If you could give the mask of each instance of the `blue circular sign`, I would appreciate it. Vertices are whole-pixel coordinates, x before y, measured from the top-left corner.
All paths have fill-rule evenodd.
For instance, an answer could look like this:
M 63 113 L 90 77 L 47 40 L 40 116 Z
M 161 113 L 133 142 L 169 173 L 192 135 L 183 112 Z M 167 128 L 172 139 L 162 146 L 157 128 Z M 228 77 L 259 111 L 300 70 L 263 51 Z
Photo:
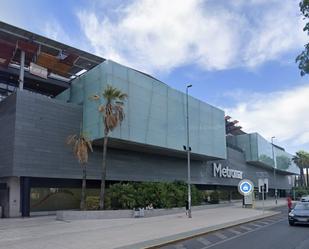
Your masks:
M 240 193 L 240 194 L 244 195 L 248 195 L 252 193 L 254 189 L 254 185 L 253 184 L 250 180 L 245 179 L 241 181 L 240 181 L 238 185 L 238 189 Z

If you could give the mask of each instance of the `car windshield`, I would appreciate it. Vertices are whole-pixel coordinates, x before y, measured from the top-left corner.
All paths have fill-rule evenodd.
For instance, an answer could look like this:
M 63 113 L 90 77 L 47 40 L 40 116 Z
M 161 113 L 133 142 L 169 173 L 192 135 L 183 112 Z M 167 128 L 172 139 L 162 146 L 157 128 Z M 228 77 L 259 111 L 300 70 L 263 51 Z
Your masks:
M 295 206 L 295 210 L 309 210 L 309 203 L 299 203 Z

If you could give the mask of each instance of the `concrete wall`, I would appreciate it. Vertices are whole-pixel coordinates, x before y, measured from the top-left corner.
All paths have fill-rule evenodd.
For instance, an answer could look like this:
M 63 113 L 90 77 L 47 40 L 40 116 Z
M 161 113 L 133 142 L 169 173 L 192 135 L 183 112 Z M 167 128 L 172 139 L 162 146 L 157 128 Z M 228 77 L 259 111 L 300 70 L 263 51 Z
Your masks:
M 21 196 L 20 195 L 20 178 L 16 177 L 11 177 L 8 179 L 9 195 L 9 217 L 19 217 L 20 215 Z
M 13 176 L 62 177 L 68 177 L 80 170 L 76 165 L 76 161 L 72 154 L 71 148 L 66 145 L 66 139 L 68 135 L 79 133 L 82 116 L 82 111 L 80 106 L 73 104 L 69 104 L 25 91 L 21 92 L 17 92 L 16 113 L 14 159 Z
M 75 158 L 74 158 L 70 147 L 66 146 L 65 141 L 67 136 L 79 132 L 79 127 L 82 117 L 82 111 L 80 106 L 66 103 L 35 94 L 24 92 L 17 92 L 16 111 L 16 122 L 14 156 L 13 172 L 12 176 L 23 176 L 57 178 L 81 179 L 82 173 L 80 168 Z M 170 181 L 181 180 L 185 181 L 187 176 L 187 164 L 185 155 L 181 154 L 175 155 L 162 155 L 150 150 L 147 153 L 143 151 L 134 151 L 133 146 L 127 145 L 119 149 L 108 148 L 107 180 L 120 181 Z M 191 166 L 192 183 L 197 184 L 223 185 L 230 186 L 237 186 L 239 179 L 223 178 L 214 177 L 211 162 L 192 159 Z M 244 171 L 244 178 L 249 178 L 257 185 L 258 176 L 256 172 L 267 172 L 271 188 L 273 185 L 273 170 L 251 165 L 246 163 L 243 153 L 228 148 L 228 161 L 221 161 L 223 165 L 227 165 L 231 168 Z M 96 147 L 94 152 L 89 156 L 88 173 L 88 179 L 100 179 L 101 174 L 102 152 L 101 147 Z M 277 183 L 279 188 L 287 188 L 291 187 L 288 175 L 277 174 Z
M 12 95 L 5 99 L 0 102 L 0 176 L 11 176 L 12 174 L 13 157 L 14 149 L 15 126 L 16 110 L 16 95 Z
M 19 217 L 20 215 L 20 209 L 21 201 L 20 192 L 21 194 L 20 187 L 20 178 L 18 177 L 6 177 L 4 178 L 0 178 L 0 183 L 6 183 L 7 188 L 5 189 L 0 189 L 0 206 L 2 207 L 3 217 Z
M 274 189 L 274 177 L 273 173 L 274 173 L 273 169 L 266 167 L 262 167 L 256 166 L 246 163 L 244 154 L 234 149 L 228 148 L 227 153 L 228 151 L 228 160 L 224 161 L 221 161 L 222 165 L 226 165 L 230 168 L 242 171 L 244 171 L 243 178 L 249 179 L 253 182 L 255 186 L 258 186 L 258 178 L 259 178 L 258 174 L 262 172 L 267 175 L 267 177 L 269 180 L 269 187 Z M 276 178 L 277 188 L 287 189 L 293 186 L 292 176 L 278 172 L 277 171 Z M 240 179 L 222 178 L 219 180 L 214 177 L 209 177 L 210 182 L 223 181 L 228 185 L 237 185 Z M 213 175 L 212 167 L 207 167 L 207 176 Z
M 149 210 L 145 209 L 142 211 L 136 210 L 138 211 L 132 210 L 115 210 L 93 211 L 95 210 L 89 211 L 70 211 L 72 210 L 65 211 L 61 210 L 56 212 L 56 219 L 61 221 L 93 219 L 115 219 L 126 218 L 153 217 L 181 213 L 185 213 L 185 206 L 180 208 L 158 209 L 153 209 Z M 212 209 L 218 207 L 224 207 L 230 204 L 219 204 L 217 205 L 208 205 L 192 206 L 192 211 L 196 211 L 208 209 Z
M 187 177 L 187 162 L 185 158 L 178 158 L 159 155 L 149 155 L 144 153 L 109 150 L 108 172 L 108 178 L 115 180 L 124 180 L 141 181 L 145 180 L 152 181 L 168 181 L 181 180 L 186 181 Z M 213 177 L 213 172 L 212 161 L 205 161 L 191 160 L 191 177 L 192 183 L 197 184 L 217 185 L 234 186 L 238 186 L 239 179 Z M 227 166 L 230 168 L 243 171 L 243 178 L 247 178 L 252 180 L 257 187 L 258 177 L 257 171 L 266 173 L 269 179 L 269 186 L 274 187 L 273 171 L 269 169 L 255 166 L 247 164 L 242 153 L 232 149 L 228 148 L 228 160 L 219 161 L 223 166 Z M 289 176 L 277 173 L 277 186 L 284 189 L 292 187 L 292 180 L 289 185 Z M 93 169 L 90 164 L 89 167 L 90 173 Z M 93 162 L 92 160 L 97 159 L 97 155 L 90 160 Z M 99 159 L 96 163 L 100 163 L 100 156 Z

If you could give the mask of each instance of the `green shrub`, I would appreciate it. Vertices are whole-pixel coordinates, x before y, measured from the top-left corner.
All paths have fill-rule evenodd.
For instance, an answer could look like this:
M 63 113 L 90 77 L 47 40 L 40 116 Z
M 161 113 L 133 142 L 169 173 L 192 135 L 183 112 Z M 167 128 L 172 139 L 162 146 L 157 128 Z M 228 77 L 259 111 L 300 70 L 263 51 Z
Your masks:
M 307 187 L 294 187 L 292 192 L 295 191 L 295 194 L 296 198 L 300 198 L 302 196 L 309 195 L 309 188 Z
M 218 204 L 219 202 L 219 192 L 217 191 L 213 191 L 210 195 L 210 203 L 214 204 Z
M 237 191 L 232 191 L 232 199 L 235 199 L 233 200 L 237 199 L 241 199 L 244 197 Z
M 192 205 L 199 205 L 201 204 L 203 200 L 203 196 L 202 191 L 198 190 L 196 186 L 194 184 L 193 186 L 192 184 L 191 189 L 192 197 L 191 195 L 192 201 Z
M 163 208 L 184 207 L 187 199 L 187 184 L 183 182 L 175 182 L 171 183 L 163 182 L 158 183 L 148 182 L 144 182 L 142 183 L 117 183 L 112 185 L 106 190 L 105 201 L 105 209 L 131 209 L 139 207 L 146 207 L 151 203 L 154 208 Z M 191 187 L 191 195 L 192 205 L 200 205 L 203 199 L 203 192 L 199 190 L 193 185 Z M 95 210 L 99 209 L 99 197 L 92 195 L 87 197 L 86 204 L 87 209 L 91 210 Z
M 87 196 L 86 201 L 86 209 L 89 210 L 98 210 L 99 208 L 99 197 L 97 196 Z
M 151 202 L 154 208 L 163 208 L 184 207 L 187 199 L 187 184 L 183 182 L 166 183 L 166 182 L 155 183 L 151 182 L 145 182 L 141 183 L 117 183 L 110 186 L 106 193 L 105 206 L 106 209 L 132 209 L 138 207 L 147 207 Z M 193 184 L 191 190 L 192 205 L 199 205 L 203 199 L 202 191 L 198 190 Z
M 225 190 L 220 190 L 218 194 L 219 194 L 219 199 L 222 200 L 229 200 L 230 198 L 230 193 L 229 192 Z
M 111 186 L 110 187 L 106 193 L 107 199 L 110 199 L 110 208 L 113 209 L 133 209 L 136 205 L 136 191 L 133 185 L 128 183 L 124 184 L 118 183 Z

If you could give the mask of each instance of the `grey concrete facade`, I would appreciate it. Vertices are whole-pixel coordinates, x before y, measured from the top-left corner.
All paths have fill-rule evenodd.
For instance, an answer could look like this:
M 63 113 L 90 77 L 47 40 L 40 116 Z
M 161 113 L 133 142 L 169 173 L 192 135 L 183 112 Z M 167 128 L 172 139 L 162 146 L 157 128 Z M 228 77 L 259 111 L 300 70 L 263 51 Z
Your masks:
M 0 147 L 0 182 L 7 183 L 9 190 L 9 204 L 5 207 L 10 216 L 19 216 L 21 199 L 19 187 L 20 177 L 48 178 L 60 179 L 81 179 L 82 175 L 81 169 L 73 155 L 71 149 L 65 142 L 68 135 L 79 133 L 80 125 L 82 118 L 82 107 L 71 103 L 67 103 L 24 91 L 12 95 L 0 103 Z M 148 148 L 148 150 L 140 151 L 130 144 L 124 144 L 121 148 L 116 146 L 108 149 L 107 179 L 114 181 L 170 181 L 181 180 L 186 181 L 187 173 L 187 163 L 185 153 L 167 152 L 163 153 L 155 147 Z M 192 184 L 220 186 L 237 186 L 240 179 L 214 177 L 212 161 L 208 158 L 193 157 L 191 164 Z M 231 169 L 242 171 L 243 177 L 252 180 L 257 186 L 258 177 L 257 172 L 263 172 L 267 174 L 270 188 L 274 187 L 273 168 L 264 168 L 246 163 L 244 154 L 237 150 L 227 147 L 227 160 L 215 161 L 221 163 L 223 167 L 227 166 Z M 101 173 L 102 150 L 98 143 L 94 148 L 94 152 L 89 156 L 88 171 L 88 179 L 100 179 Z M 277 188 L 282 189 L 290 189 L 293 185 L 292 177 L 284 173 L 277 172 Z
M 13 162 L 14 143 L 15 131 L 16 107 L 16 97 L 17 96 L 13 95 L 9 98 L 7 98 L 0 102 L 0 159 L 1 157 L 0 166 L 0 176 L 12 176 L 13 172 L 13 166 L 12 168 Z
M 45 176 L 54 177 L 65 177 L 73 173 L 74 175 L 74 170 L 78 171 L 78 168 L 71 166 L 76 164 L 75 160 L 72 156 L 71 150 L 65 143 L 67 136 L 73 134 L 78 134 L 80 127 L 82 115 L 81 109 L 78 105 L 68 104 L 43 96 L 22 91 L 24 92 L 17 92 L 15 132 L 14 147 L 14 155 L 13 176 L 26 176 L 41 177 Z
M 43 96 L 24 91 L 20 92 L 19 91 L 0 102 L 0 183 L 4 184 L 5 188 L 0 190 L 0 204 L 3 208 L 3 215 L 13 217 L 20 216 L 21 199 L 21 194 L 20 177 L 24 176 L 41 177 L 61 177 L 64 171 L 68 175 L 70 171 L 76 170 L 76 174 L 79 174 L 79 170 L 76 166 L 76 162 L 72 155 L 70 148 L 65 145 L 65 140 L 68 135 L 79 132 L 79 126 L 82 116 L 81 108 L 73 104 L 68 104 Z M 55 173 L 61 168 L 61 172 Z

